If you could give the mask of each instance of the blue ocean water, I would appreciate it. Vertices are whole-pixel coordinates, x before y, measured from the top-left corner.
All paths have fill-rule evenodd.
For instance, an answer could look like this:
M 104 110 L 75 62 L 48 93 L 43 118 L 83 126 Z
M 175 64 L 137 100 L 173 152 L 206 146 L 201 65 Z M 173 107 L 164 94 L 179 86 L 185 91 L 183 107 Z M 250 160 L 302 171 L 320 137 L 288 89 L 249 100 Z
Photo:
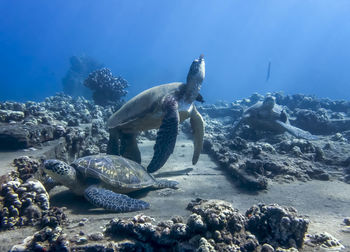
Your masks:
M 350 91 L 350 51 L 349 47 L 350 35 L 350 2 L 346 0 L 273 0 L 260 1 L 232 0 L 215 1 L 209 0 L 182 0 L 172 1 L 150 0 L 122 0 L 26 1 L 1 0 L 0 8 L 0 100 L 41 100 L 62 90 L 62 80 L 69 67 L 69 58 L 73 55 L 89 55 L 111 69 L 114 74 L 123 76 L 131 84 L 127 99 L 152 86 L 173 81 L 184 81 L 191 62 L 202 53 L 205 55 L 207 75 L 201 91 L 206 101 L 231 100 L 248 96 L 254 92 L 283 91 L 288 94 L 303 93 L 336 99 L 348 99 Z M 269 78 L 267 75 L 270 63 Z

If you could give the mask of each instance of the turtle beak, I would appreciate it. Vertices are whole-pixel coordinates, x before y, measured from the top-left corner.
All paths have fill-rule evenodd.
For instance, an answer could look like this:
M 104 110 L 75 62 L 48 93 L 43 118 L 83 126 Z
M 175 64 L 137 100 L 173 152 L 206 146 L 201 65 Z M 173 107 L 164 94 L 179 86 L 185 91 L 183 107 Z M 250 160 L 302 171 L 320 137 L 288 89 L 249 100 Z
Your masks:
M 187 80 L 187 84 L 192 83 L 196 83 L 197 85 L 201 85 L 205 77 L 205 63 L 204 56 L 202 53 L 197 60 L 196 58 L 192 63 L 190 69 L 188 73 Z
M 198 74 L 200 81 L 200 83 L 202 83 L 205 77 L 205 63 L 204 56 L 205 55 L 201 54 L 198 59 L 196 63 L 197 65 L 198 63 L 197 69 L 198 67 Z

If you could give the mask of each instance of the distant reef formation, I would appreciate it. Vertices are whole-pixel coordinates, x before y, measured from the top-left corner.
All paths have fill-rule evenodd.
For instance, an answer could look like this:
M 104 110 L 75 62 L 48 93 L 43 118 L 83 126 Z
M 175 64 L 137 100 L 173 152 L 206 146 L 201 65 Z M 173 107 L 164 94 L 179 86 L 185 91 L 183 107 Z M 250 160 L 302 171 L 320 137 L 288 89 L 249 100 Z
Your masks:
M 125 101 L 121 99 L 127 94 L 126 88 L 130 86 L 127 81 L 121 77 L 114 77 L 110 69 L 106 68 L 102 68 L 95 71 L 89 74 L 89 76 L 85 79 L 84 84 L 87 87 L 92 90 L 93 94 L 92 95 L 95 104 L 103 106 L 110 105 L 117 105 L 121 106 Z
M 84 81 L 88 76 L 92 72 L 103 67 L 103 65 L 96 60 L 90 57 L 83 55 L 81 56 L 72 56 L 69 61 L 70 62 L 70 66 L 65 76 L 62 80 L 63 89 L 64 93 L 74 97 L 81 96 L 87 98 L 91 98 L 92 94 L 91 90 L 83 85 Z

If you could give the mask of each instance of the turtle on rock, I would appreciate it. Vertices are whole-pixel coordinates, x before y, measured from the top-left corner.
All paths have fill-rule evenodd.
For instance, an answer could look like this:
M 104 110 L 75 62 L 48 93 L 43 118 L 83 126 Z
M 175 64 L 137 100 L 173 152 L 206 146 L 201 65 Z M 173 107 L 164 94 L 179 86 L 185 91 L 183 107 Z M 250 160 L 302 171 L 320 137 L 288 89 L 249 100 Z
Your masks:
M 141 164 L 141 155 L 137 145 L 136 137 L 139 132 L 152 129 L 159 129 L 157 134 L 153 157 L 147 168 L 147 172 L 155 172 L 163 166 L 172 153 L 174 149 L 178 132 L 179 123 L 189 118 L 193 133 L 194 149 L 192 163 L 196 164 L 203 146 L 204 126 L 204 122 L 202 117 L 197 110 L 194 104 L 195 100 L 203 102 L 203 99 L 199 92 L 202 83 L 205 77 L 205 62 L 202 54 L 200 57 L 192 62 L 190 69 L 188 73 L 186 83 L 178 82 L 160 85 L 146 90 L 131 99 L 109 118 L 107 125 L 110 131 L 110 135 L 107 150 L 107 154 L 121 155 Z
M 157 180 L 150 174 L 146 170 L 143 166 L 133 161 L 120 156 L 110 155 L 92 155 L 77 159 L 70 165 L 62 161 L 53 159 L 45 161 L 43 170 L 57 182 L 67 187 L 73 192 L 78 195 L 83 195 L 92 204 L 97 207 L 101 207 L 107 210 L 118 212 L 125 212 L 136 211 L 149 208 L 150 204 L 144 201 L 128 197 L 125 193 L 140 190 L 147 188 L 159 189 L 164 188 L 176 188 L 178 182 L 167 180 Z
M 277 133 L 281 133 L 288 132 L 292 135 L 299 138 L 303 138 L 309 140 L 316 140 L 317 137 L 308 132 L 296 127 L 291 125 L 289 121 L 288 116 L 282 106 L 276 104 L 275 97 L 267 95 L 264 100 L 256 103 L 244 111 L 242 118 L 238 120 L 234 128 L 235 133 L 242 124 L 248 124 L 252 128 L 257 130 L 261 130 L 272 131 Z

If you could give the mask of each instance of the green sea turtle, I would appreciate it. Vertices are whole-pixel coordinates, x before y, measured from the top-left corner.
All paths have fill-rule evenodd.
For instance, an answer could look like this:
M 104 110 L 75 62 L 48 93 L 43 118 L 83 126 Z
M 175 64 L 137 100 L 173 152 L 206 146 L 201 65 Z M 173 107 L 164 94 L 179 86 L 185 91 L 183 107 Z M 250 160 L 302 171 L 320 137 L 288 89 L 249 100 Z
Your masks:
M 271 131 L 278 133 L 283 133 L 287 131 L 291 134 L 297 137 L 306 139 L 311 140 L 317 139 L 317 137 L 308 132 L 296 127 L 291 125 L 289 121 L 288 116 L 286 112 L 282 106 L 276 104 L 275 97 L 271 96 L 266 96 L 264 101 L 260 101 L 256 103 L 244 111 L 242 118 L 238 121 L 234 128 L 234 132 L 243 124 L 247 124 L 254 129 L 262 130 Z
M 149 203 L 141 200 L 131 198 L 123 194 L 147 188 L 161 189 L 159 188 L 175 188 L 178 183 L 174 181 L 166 180 L 157 180 L 147 172 L 145 168 L 136 162 L 127 159 L 120 156 L 110 155 L 92 155 L 77 159 L 70 165 L 62 161 L 52 159 L 45 161 L 43 170 L 56 181 L 72 190 L 76 195 L 83 195 L 92 205 L 116 212 L 124 212 L 135 211 L 149 208 Z
M 202 95 L 198 94 L 205 76 L 205 64 L 203 54 L 198 58 L 193 61 L 189 70 L 186 83 L 177 82 L 156 86 L 146 90 L 131 99 L 109 118 L 107 125 L 110 130 L 110 136 L 108 144 L 107 153 L 110 154 L 121 155 L 137 162 L 141 164 L 141 155 L 137 145 L 136 136 L 141 131 L 159 128 L 156 139 L 153 158 L 147 168 L 147 172 L 155 172 L 163 166 L 173 151 L 175 146 L 178 130 L 179 123 L 189 118 L 193 132 L 194 150 L 192 161 L 193 165 L 197 163 L 203 145 L 204 125 L 204 121 L 193 103 L 196 100 L 203 101 Z

